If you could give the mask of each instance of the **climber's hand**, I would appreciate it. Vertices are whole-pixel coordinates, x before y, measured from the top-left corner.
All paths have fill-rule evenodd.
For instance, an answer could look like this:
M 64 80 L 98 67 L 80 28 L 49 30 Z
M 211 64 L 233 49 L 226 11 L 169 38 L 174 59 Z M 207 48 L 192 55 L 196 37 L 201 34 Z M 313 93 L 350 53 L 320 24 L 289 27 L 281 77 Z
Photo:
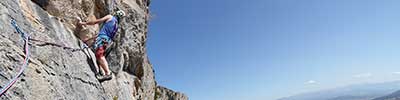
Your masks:
M 83 25 L 87 25 L 87 23 L 85 22 L 79 22 L 78 24 L 82 26 Z

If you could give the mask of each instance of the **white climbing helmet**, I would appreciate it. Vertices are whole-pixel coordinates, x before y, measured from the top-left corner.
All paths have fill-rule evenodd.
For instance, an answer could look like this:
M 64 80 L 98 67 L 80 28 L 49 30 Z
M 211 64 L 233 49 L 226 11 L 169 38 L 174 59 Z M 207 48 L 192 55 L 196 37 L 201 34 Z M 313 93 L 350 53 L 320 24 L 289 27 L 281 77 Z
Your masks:
M 118 10 L 117 12 L 116 10 L 115 16 L 117 16 L 121 18 L 125 16 L 125 12 L 122 10 Z

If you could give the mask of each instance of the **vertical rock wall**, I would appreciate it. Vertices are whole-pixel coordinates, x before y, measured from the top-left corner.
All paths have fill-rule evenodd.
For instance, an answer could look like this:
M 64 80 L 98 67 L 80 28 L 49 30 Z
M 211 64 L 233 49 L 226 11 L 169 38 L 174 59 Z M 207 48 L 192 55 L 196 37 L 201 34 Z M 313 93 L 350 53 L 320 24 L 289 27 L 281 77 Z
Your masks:
M 4 86 L 10 79 L 14 77 L 19 70 L 25 56 L 23 46 L 23 42 L 20 36 L 10 24 L 10 19 L 15 19 L 24 32 L 29 33 L 32 38 L 64 45 L 70 47 L 79 48 L 80 44 L 79 39 L 87 39 L 96 35 L 99 26 L 91 26 L 80 28 L 75 25 L 77 21 L 76 16 L 86 21 L 95 19 L 111 13 L 117 9 L 123 10 L 127 13 L 126 17 L 122 19 L 118 33 L 114 39 L 113 48 L 107 58 L 114 76 L 112 80 L 103 82 L 99 82 L 94 76 L 97 69 L 89 64 L 93 61 L 81 51 L 75 52 L 51 45 L 47 45 L 43 43 L 31 42 L 31 59 L 28 67 L 24 73 L 13 87 L 4 94 L 0 99 L 23 100 L 71 100 L 108 100 L 112 99 L 127 100 L 188 100 L 186 96 L 180 93 L 176 93 L 168 89 L 157 87 L 154 74 L 154 70 L 147 57 L 146 50 L 146 46 L 149 5 L 150 1 L 144 0 L 115 0 L 115 6 L 112 6 L 112 0 L 0 0 L 0 25 L 0 86 Z

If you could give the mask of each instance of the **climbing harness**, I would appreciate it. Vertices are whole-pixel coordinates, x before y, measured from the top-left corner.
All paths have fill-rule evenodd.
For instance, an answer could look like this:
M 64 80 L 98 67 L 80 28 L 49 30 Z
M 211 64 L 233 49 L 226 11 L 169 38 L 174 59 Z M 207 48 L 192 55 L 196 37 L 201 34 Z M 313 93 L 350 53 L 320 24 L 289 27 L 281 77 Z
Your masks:
M 26 68 L 27 67 L 30 53 L 29 50 L 29 44 L 28 44 L 30 37 L 29 39 L 29 34 L 27 34 L 21 31 L 17 24 L 16 24 L 15 20 L 12 20 L 11 23 L 18 33 L 22 35 L 21 36 L 23 39 L 25 43 L 24 47 L 25 49 L 25 58 L 23 64 L 20 68 L 20 70 L 16 76 L 12 79 L 11 80 L 8 84 L 5 85 L 5 87 L 1 88 L 0 92 L 0 96 L 2 96 L 14 83 L 15 85 L 15 83 L 22 74 Z

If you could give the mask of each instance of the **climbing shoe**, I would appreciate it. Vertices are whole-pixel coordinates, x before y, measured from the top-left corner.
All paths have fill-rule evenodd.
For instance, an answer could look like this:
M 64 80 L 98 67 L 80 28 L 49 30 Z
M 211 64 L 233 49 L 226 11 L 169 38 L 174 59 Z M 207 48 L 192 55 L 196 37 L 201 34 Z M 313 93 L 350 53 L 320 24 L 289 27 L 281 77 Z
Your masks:
M 97 76 L 96 74 L 96 77 L 100 82 L 108 80 L 111 80 L 112 78 L 112 74 L 106 75 L 102 75 L 98 74 Z
M 97 74 L 95 74 L 96 79 L 101 79 L 102 77 L 103 76 L 99 73 Z

